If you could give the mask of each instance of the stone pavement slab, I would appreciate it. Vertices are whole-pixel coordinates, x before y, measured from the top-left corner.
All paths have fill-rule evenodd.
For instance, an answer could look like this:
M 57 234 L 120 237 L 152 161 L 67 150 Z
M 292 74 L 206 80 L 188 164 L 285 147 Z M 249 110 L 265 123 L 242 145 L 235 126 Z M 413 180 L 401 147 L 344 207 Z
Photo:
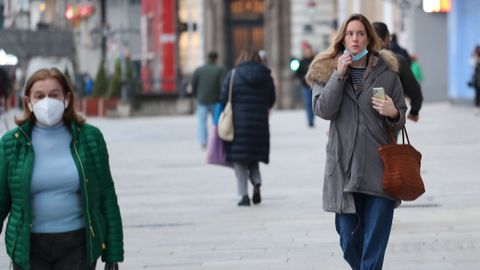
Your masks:
M 236 183 L 232 169 L 205 164 L 205 154 L 196 141 L 196 116 L 153 117 L 125 119 L 89 119 L 89 122 L 101 128 L 108 144 L 112 173 L 115 180 L 124 223 L 125 243 L 125 262 L 121 264 L 121 269 L 204 270 L 264 270 L 326 270 L 350 269 L 343 260 L 334 226 L 334 215 L 323 211 L 321 205 L 323 173 L 328 122 L 316 118 L 316 129 L 307 129 L 304 111 L 274 111 L 271 117 L 271 161 L 269 165 L 261 165 L 263 201 L 260 205 L 244 208 L 237 207 Z M 480 179 L 478 175 L 480 155 L 480 117 L 475 117 L 470 108 L 451 106 L 446 103 L 424 104 L 419 123 L 408 122 L 407 126 L 412 144 L 423 153 L 422 170 L 427 192 L 415 202 L 404 203 L 395 213 L 393 227 L 384 265 L 385 270 L 401 270 L 416 269 L 427 270 L 480 269 Z M 0 269 L 8 269 L 8 259 L 5 254 L 2 234 L 0 258 Z

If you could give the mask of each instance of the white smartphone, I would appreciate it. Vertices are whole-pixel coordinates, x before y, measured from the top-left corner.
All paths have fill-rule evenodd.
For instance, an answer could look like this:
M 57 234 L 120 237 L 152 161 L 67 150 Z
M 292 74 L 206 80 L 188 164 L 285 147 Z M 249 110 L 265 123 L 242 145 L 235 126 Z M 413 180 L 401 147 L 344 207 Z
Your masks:
M 383 87 L 374 87 L 372 90 L 372 92 L 373 96 L 378 98 L 381 99 L 385 100 L 385 92 Z

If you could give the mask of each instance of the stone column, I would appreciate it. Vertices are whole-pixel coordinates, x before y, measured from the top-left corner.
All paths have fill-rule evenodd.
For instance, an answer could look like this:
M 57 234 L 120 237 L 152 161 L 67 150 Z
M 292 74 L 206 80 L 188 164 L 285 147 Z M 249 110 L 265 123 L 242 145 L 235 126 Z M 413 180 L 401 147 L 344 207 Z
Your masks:
M 226 44 L 225 33 L 225 20 L 224 16 L 226 7 L 223 0 L 204 0 L 205 9 L 204 9 L 205 13 L 203 17 L 203 29 L 202 29 L 204 37 L 204 48 L 205 50 L 204 55 L 207 55 L 209 51 L 214 50 L 218 52 L 219 56 L 218 63 L 223 64 L 225 63 Z
M 265 36 L 265 46 L 268 58 L 268 64 L 272 71 L 272 76 L 274 77 L 277 96 L 277 108 L 282 109 L 289 109 L 293 107 L 292 93 L 291 88 L 292 74 L 289 69 L 290 51 L 290 1 L 265 0 L 265 18 L 264 22 Z

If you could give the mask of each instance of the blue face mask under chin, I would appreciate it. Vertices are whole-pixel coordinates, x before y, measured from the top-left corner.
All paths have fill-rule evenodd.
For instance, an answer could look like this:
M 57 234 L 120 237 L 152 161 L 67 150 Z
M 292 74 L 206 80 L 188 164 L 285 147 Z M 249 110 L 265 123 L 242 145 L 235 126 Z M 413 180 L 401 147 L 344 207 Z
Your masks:
M 364 57 L 364 56 L 368 54 L 368 50 L 366 48 L 358 54 L 354 55 L 352 53 L 352 61 L 355 62 L 359 60 Z M 351 53 L 346 49 L 345 48 L 344 53 Z

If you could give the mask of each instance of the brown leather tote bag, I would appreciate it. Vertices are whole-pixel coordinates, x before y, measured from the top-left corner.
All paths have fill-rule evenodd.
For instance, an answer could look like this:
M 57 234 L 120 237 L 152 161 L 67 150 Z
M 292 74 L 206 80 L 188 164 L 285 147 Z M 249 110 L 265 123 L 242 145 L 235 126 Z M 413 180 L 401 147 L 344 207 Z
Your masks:
M 415 200 L 425 192 L 425 187 L 420 174 L 421 159 L 422 155 L 410 143 L 406 128 L 402 127 L 402 144 L 397 144 L 390 131 L 388 132 L 390 137 L 390 143 L 379 148 L 379 152 L 384 164 L 383 187 L 384 191 L 391 195 L 391 196 L 400 200 L 411 201 Z M 406 136 L 407 143 L 405 143 L 405 138 Z

